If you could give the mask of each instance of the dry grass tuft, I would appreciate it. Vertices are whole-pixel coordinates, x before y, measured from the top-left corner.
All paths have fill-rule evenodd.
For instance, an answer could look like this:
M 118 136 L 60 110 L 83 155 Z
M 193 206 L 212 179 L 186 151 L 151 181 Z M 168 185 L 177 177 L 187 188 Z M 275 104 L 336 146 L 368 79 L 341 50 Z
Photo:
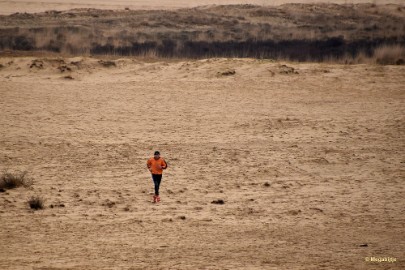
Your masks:
M 0 176 L 0 189 L 10 189 L 17 188 L 21 186 L 28 187 L 32 185 L 32 179 L 27 177 L 27 173 L 25 170 L 24 172 L 12 173 L 5 171 Z

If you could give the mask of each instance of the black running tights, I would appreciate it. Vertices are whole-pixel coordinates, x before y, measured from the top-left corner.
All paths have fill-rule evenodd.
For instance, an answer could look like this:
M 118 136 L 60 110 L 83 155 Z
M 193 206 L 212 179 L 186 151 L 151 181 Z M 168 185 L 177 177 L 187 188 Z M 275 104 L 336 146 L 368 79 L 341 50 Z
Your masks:
M 155 193 L 156 196 L 160 195 L 159 194 L 159 189 L 162 178 L 162 175 L 160 174 L 152 174 L 152 178 L 154 183 Z

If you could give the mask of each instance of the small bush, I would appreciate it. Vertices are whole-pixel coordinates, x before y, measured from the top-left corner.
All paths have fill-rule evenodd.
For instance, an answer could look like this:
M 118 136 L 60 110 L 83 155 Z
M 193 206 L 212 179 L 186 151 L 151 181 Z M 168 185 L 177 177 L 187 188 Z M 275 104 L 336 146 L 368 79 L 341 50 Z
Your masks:
M 44 209 L 44 199 L 42 197 L 36 196 L 32 196 L 28 201 L 28 203 L 31 209 L 38 210 Z
M 233 69 L 229 69 L 222 72 L 218 72 L 217 74 L 219 75 L 226 76 L 231 76 L 236 74 L 236 71 Z
M 28 187 L 32 185 L 32 179 L 31 179 L 27 177 L 27 173 L 26 171 L 18 173 L 11 173 L 6 171 L 1 175 L 0 176 L 0 189 L 11 189 L 16 188 L 21 186 Z
M 101 60 L 97 62 L 102 65 L 104 67 L 116 67 L 116 63 L 113 61 L 108 61 L 110 60 L 104 61 L 105 60 Z
M 217 199 L 219 200 L 215 200 L 210 203 L 214 204 L 218 204 L 221 205 L 225 204 L 225 203 L 223 199 Z

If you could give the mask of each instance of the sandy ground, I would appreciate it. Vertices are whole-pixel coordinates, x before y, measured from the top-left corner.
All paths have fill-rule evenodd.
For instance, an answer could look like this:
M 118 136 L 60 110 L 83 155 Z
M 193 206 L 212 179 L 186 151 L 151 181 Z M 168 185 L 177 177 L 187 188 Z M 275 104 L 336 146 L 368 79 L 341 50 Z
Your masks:
M 0 169 L 27 170 L 34 181 L 32 188 L 17 188 L 0 194 L 0 269 L 405 269 L 404 146 L 405 66 L 390 66 L 281 63 L 247 59 L 217 59 L 193 61 L 153 61 L 142 59 L 101 60 L 92 58 L 4 58 L 0 59 Z M 152 181 L 145 165 L 154 150 L 159 150 L 169 163 L 161 188 L 162 203 L 158 205 L 151 204 Z M 38 211 L 30 210 L 26 202 L 33 195 L 41 195 L 46 201 L 46 209 Z M 365 262 L 366 257 L 393 257 L 397 262 Z M 211 203 L 220 199 L 225 200 L 223 205 Z
M 0 14 L 10 14 L 18 12 L 28 12 L 26 13 L 43 12 L 49 10 L 67 10 L 75 8 L 86 8 L 109 9 L 122 9 L 126 8 L 137 9 L 168 9 L 187 8 L 205 5 L 215 5 L 242 4 L 267 5 L 279 5 L 287 3 L 311 3 L 322 2 L 342 4 L 370 3 L 385 4 L 389 3 L 405 5 L 405 0 L 329 0 L 246 0 L 175 0 L 177 1 L 169 0 L 140 0 L 135 1 L 127 0 L 117 0 L 113 1 L 105 0 L 24 0 L 0 0 Z

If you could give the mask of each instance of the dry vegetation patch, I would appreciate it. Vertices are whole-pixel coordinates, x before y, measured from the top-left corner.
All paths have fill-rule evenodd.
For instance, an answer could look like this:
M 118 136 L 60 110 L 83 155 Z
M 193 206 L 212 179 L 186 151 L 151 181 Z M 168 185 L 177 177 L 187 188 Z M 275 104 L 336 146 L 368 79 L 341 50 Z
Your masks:
M 277 58 L 304 61 L 322 61 L 326 59 L 356 58 L 360 53 L 369 58 L 373 56 L 374 49 L 381 46 L 390 45 L 405 46 L 405 15 L 401 5 L 382 5 L 374 6 L 365 4 L 353 5 L 318 4 L 287 4 L 280 6 L 237 5 L 198 7 L 189 9 L 144 11 L 138 10 L 115 10 L 76 9 L 68 11 L 52 11 L 34 14 L 13 14 L 9 16 L 0 16 L 0 50 L 45 51 L 78 55 L 84 54 L 190 58 L 225 57 Z M 40 63 L 34 63 L 35 68 L 41 68 Z M 385 63 L 386 58 L 382 58 L 381 63 Z
M 27 204 L 28 203 L 31 209 L 36 210 L 40 210 L 44 209 L 45 200 L 40 196 L 33 196 L 28 200 Z
M 33 180 L 26 175 L 29 174 L 25 171 L 21 172 L 15 172 L 13 173 L 6 171 L 0 175 L 0 189 L 10 189 L 17 188 L 22 186 L 27 187 L 31 186 L 33 182 Z
M 376 63 L 386 65 L 401 65 L 405 64 L 405 47 L 398 45 L 385 45 L 375 49 L 374 53 L 374 57 L 376 61 Z

